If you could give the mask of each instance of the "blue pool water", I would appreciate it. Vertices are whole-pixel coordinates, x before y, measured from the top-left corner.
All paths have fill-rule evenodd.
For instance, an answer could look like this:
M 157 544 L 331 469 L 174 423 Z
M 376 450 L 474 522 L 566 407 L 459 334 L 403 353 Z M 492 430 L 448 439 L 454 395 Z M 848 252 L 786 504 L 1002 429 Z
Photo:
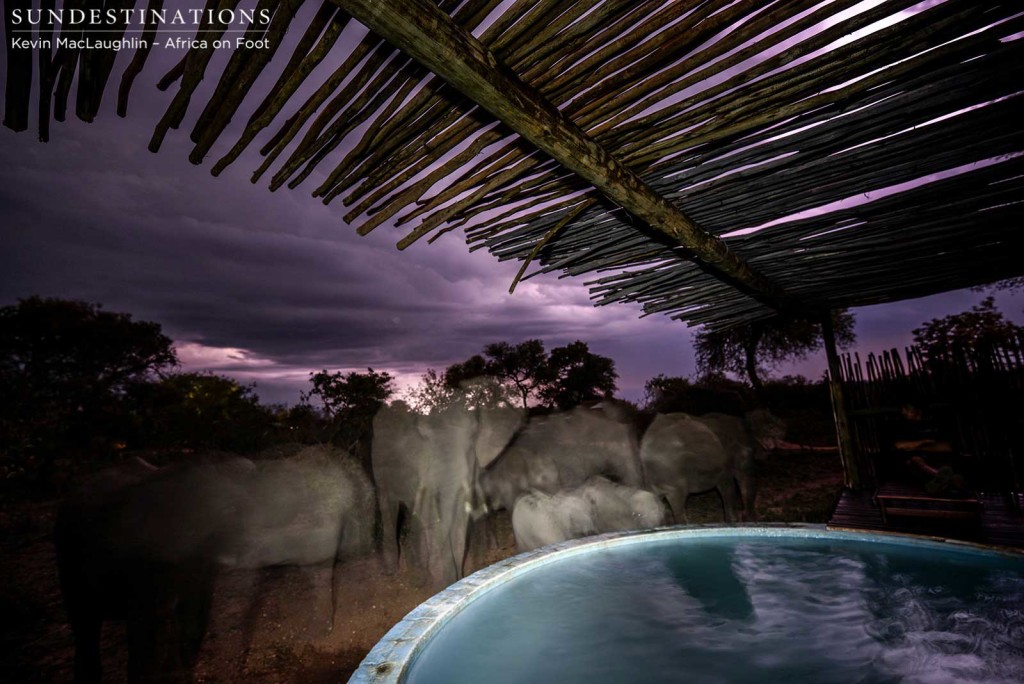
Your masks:
M 787 682 L 863 682 L 1024 682 L 1024 561 L 1012 557 L 931 546 L 847 539 L 728 537 L 666 538 L 601 548 L 527 569 L 470 601 L 418 647 L 404 680 L 412 684 L 626 682 Z

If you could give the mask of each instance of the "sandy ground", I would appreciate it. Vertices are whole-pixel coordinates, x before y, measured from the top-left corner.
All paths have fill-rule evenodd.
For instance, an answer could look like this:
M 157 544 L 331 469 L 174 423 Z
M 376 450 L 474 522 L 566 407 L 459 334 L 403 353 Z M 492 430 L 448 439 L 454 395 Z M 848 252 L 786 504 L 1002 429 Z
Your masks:
M 195 674 L 196 682 L 344 682 L 374 644 L 398 620 L 433 593 L 407 572 L 385 574 L 376 556 L 326 567 L 276 568 L 257 571 L 225 571 L 219 578 L 215 594 L 211 622 Z M 72 636 L 63 611 L 57 579 L 52 531 L 57 502 L 6 501 L 0 505 L 0 682 L 70 682 L 73 655 Z M 793 453 L 774 453 L 760 468 L 758 510 L 761 520 L 824 522 L 841 488 L 841 469 L 835 454 Z M 103 629 L 104 681 L 123 682 L 126 660 L 123 626 L 113 622 Z M 475 547 L 470 562 L 473 570 L 516 553 L 507 516 L 498 522 L 498 548 Z M 687 509 L 693 523 L 722 521 L 721 504 L 715 493 L 692 497 Z

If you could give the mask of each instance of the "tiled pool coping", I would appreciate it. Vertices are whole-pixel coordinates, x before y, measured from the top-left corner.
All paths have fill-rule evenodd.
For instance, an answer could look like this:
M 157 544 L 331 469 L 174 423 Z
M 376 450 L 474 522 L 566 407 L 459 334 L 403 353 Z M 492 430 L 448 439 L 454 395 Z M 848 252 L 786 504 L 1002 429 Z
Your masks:
M 564 542 L 514 556 L 487 567 L 446 588 L 413 610 L 381 639 L 365 658 L 349 680 L 350 684 L 395 684 L 401 681 L 419 649 L 428 642 L 432 634 L 473 600 L 525 572 L 568 557 L 614 546 L 684 537 L 702 537 L 799 538 L 893 542 L 974 553 L 986 553 L 1024 558 L 1019 550 L 998 548 L 954 540 L 892 533 L 869 533 L 829 529 L 823 525 L 780 523 L 775 524 L 703 525 L 677 526 L 635 531 L 612 533 Z

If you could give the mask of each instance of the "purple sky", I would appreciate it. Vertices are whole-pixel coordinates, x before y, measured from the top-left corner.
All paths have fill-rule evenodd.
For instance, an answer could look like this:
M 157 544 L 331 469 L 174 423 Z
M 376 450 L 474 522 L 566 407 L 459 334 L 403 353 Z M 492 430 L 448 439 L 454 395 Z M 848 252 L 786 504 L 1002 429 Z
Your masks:
M 137 82 L 128 119 L 117 119 L 109 92 L 98 122 L 89 125 L 73 119 L 51 127 L 51 143 L 39 144 L 33 130 L 18 134 L 0 128 L 0 306 L 33 294 L 98 301 L 108 309 L 161 323 L 176 343 L 185 370 L 210 370 L 255 383 L 263 400 L 296 402 L 311 369 L 360 370 L 369 366 L 390 371 L 406 386 L 429 367 L 440 368 L 479 352 L 486 342 L 540 338 L 551 348 L 580 338 L 616 361 L 621 395 L 639 400 L 645 381 L 656 374 L 689 375 L 694 371 L 689 329 L 660 315 L 640 320 L 638 306 L 591 307 L 583 281 L 542 277 L 521 283 L 513 296 L 506 293 L 519 264 L 499 263 L 484 251 L 469 254 L 458 233 L 399 252 L 393 245 L 404 234 L 384 226 L 363 239 L 341 221 L 342 206 L 325 206 L 308 195 L 315 182 L 275 193 L 247 181 L 258 160 L 251 150 L 217 179 L 187 161 L 189 123 L 170 133 L 159 155 L 146 151 L 152 127 L 172 93 L 159 93 L 151 85 L 179 55 L 154 50 L 154 58 Z M 969 308 L 984 295 L 962 292 L 857 310 L 858 349 L 864 352 L 909 343 L 911 329 L 932 317 Z M 233 143 L 257 98 L 250 98 L 211 156 Z M 999 304 L 1013 320 L 1023 320 L 1024 296 L 1000 295 Z M 818 376 L 824 367 L 823 358 L 780 370 Z M 215 84 L 209 78 L 194 101 L 202 102 Z M 124 54 L 115 69 L 115 80 L 124 62 Z

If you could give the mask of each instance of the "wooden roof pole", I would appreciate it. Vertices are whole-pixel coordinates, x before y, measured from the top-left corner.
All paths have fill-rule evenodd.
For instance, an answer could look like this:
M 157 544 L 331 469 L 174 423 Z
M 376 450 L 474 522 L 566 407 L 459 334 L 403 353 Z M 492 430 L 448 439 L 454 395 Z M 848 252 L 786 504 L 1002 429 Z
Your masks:
M 755 298 L 777 309 L 799 309 L 794 298 L 735 254 L 719 239 L 706 232 L 591 138 L 552 104 L 508 69 L 479 41 L 428 0 L 332 0 L 356 19 L 447 81 L 544 152 L 591 184 L 613 202 L 691 251 L 697 260 Z
M 826 312 L 821 316 L 822 335 L 827 359 L 830 394 L 837 436 L 837 441 L 844 472 L 844 483 L 847 488 L 859 490 L 863 483 L 857 452 L 853 442 L 845 400 L 840 363 L 837 349 L 832 312 Z

